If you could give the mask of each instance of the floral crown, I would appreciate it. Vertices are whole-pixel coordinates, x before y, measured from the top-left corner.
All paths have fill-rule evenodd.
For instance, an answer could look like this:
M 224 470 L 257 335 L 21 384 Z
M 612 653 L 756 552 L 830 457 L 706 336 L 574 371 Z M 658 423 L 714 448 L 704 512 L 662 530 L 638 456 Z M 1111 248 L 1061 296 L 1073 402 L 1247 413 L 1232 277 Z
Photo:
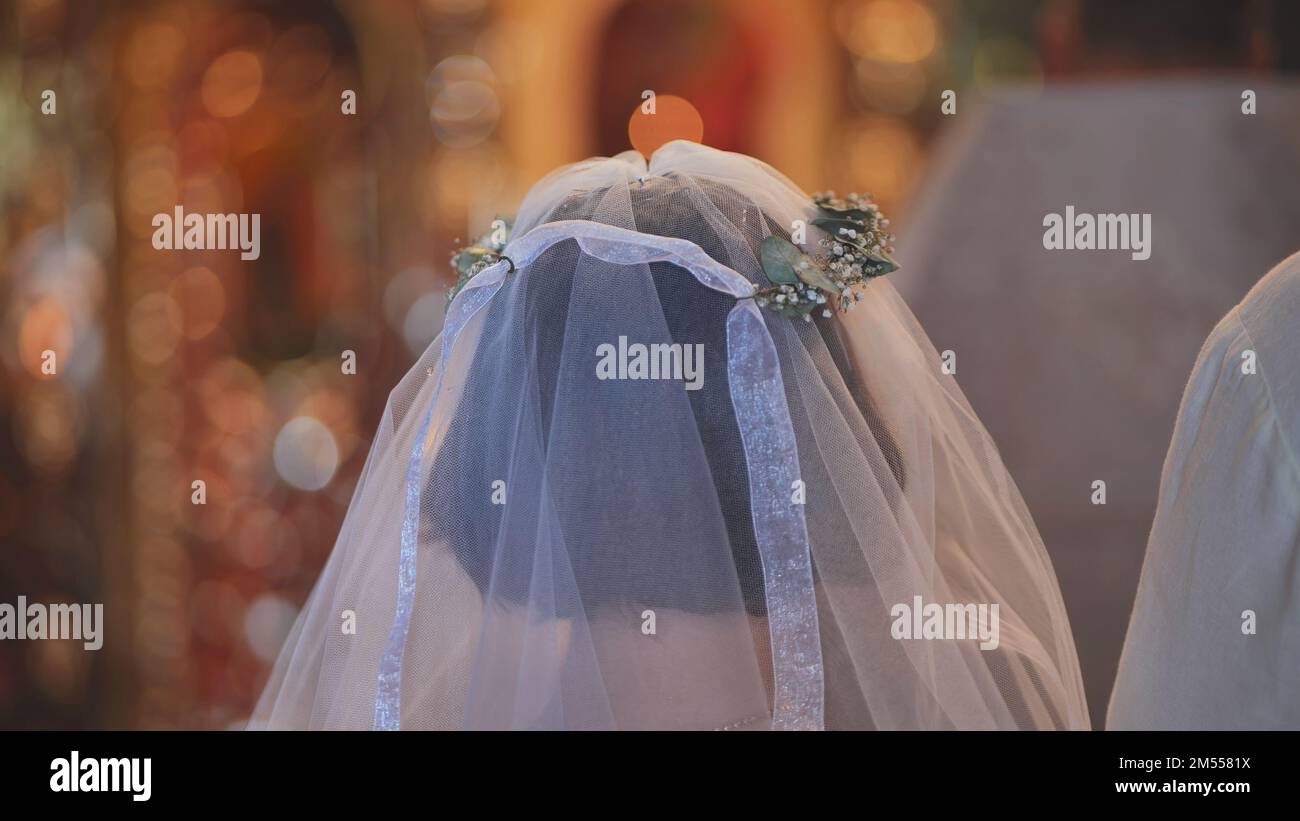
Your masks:
M 820 307 L 823 317 L 832 316 L 831 305 L 848 312 L 863 295 L 854 289 L 868 280 L 896 271 L 899 266 L 892 258 L 894 235 L 887 232 L 889 222 L 868 195 L 850 194 L 842 200 L 832 192 L 813 195 L 813 201 L 823 216 L 812 220 L 812 224 L 830 237 L 819 242 L 828 251 L 820 255 L 809 254 L 787 239 L 773 235 L 766 237 L 760 245 L 760 264 L 771 285 L 756 288 L 753 296 L 758 304 L 781 315 L 811 321 L 811 314 Z M 502 259 L 514 264 L 504 254 L 513 220 L 498 218 L 490 230 L 471 244 L 452 252 L 451 263 L 457 274 L 457 281 L 448 294 L 448 305 L 471 278 Z
M 490 230 L 469 245 L 453 251 L 450 258 L 451 264 L 457 275 L 457 282 L 448 290 L 447 309 L 461 289 L 478 273 L 503 259 L 509 260 L 504 255 L 505 248 L 508 243 L 514 219 L 500 218 L 493 220 Z
M 783 315 L 811 321 L 811 313 L 819 308 L 824 317 L 830 317 L 832 303 L 847 313 L 862 297 L 862 293 L 853 289 L 869 280 L 895 271 L 900 266 L 892 259 L 894 235 L 887 232 L 889 222 L 868 195 L 851 194 L 840 200 L 833 191 L 813 195 L 813 202 L 823 215 L 811 222 L 830 237 L 819 242 L 829 252 L 819 256 L 807 254 L 789 240 L 773 235 L 765 238 L 760 245 L 760 261 L 765 274 L 772 285 L 760 288 L 755 292 L 756 303 Z

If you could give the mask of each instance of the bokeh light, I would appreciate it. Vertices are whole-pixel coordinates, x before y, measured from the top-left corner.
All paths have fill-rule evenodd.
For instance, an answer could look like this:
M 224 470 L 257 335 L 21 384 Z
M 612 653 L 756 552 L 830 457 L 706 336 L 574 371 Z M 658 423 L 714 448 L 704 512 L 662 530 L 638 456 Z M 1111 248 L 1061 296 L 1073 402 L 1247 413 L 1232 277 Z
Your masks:
M 28 373 L 41 379 L 52 375 L 45 372 L 47 364 L 53 364 L 56 369 L 60 358 L 67 364 L 73 351 L 73 329 L 67 311 L 59 300 L 51 296 L 43 296 L 27 309 L 22 318 L 18 336 L 19 358 Z M 47 357 L 47 350 L 53 354 L 52 363 Z
M 300 25 L 292 28 L 278 38 L 269 57 L 268 80 L 275 88 L 279 95 L 290 98 L 311 93 L 326 77 L 331 66 L 331 47 L 327 36 L 319 27 L 311 25 Z
M 69 469 L 78 449 L 78 441 L 83 429 L 84 415 L 79 399 L 56 384 L 49 384 L 22 396 L 13 420 L 15 439 L 28 462 L 39 472 L 47 477 L 60 475 Z
M 128 336 L 132 353 L 143 363 L 159 364 L 169 360 L 181 338 L 182 312 L 174 299 L 166 293 L 155 292 L 146 295 L 137 301 L 131 309 L 128 319 Z
M 214 116 L 224 118 L 237 117 L 250 109 L 257 100 L 262 91 L 263 77 L 262 63 L 257 54 L 244 50 L 232 50 L 214 60 L 208 68 L 203 78 L 201 92 L 204 105 Z
M 313 417 L 302 416 L 289 420 L 276 436 L 274 448 L 274 462 L 278 473 L 285 482 L 299 489 L 310 491 L 320 490 L 330 482 L 338 466 L 339 451 L 331 431 L 322 423 Z
M 939 42 L 938 22 L 930 8 L 919 0 L 849 0 L 837 10 L 837 30 L 846 47 L 857 56 L 881 62 L 894 63 L 915 63 L 926 59 L 933 54 Z
M 197 265 L 182 272 L 170 285 L 168 294 L 180 310 L 173 317 L 181 319 L 180 330 L 188 340 L 200 340 L 218 328 L 225 313 L 226 295 L 220 278 L 208 268 Z
M 259 658 L 268 663 L 274 660 L 297 615 L 297 607 L 282 598 L 268 593 L 255 599 L 247 610 L 244 625 L 244 635 L 249 647 Z
M 675 95 L 661 94 L 654 97 L 654 113 L 647 113 L 645 103 L 638 105 L 629 119 L 628 134 L 631 145 L 648 159 L 662 145 L 676 139 L 704 142 L 704 123 L 701 114 L 688 100 Z
M 921 147 L 910 129 L 899 118 L 883 115 L 866 115 L 848 125 L 844 137 L 844 154 L 848 159 L 847 168 L 848 176 L 860 190 L 872 193 L 886 213 L 896 210 L 895 205 L 903 198 L 919 171 L 923 157 Z
M 185 46 L 184 34 L 172 23 L 165 21 L 157 21 L 140 26 L 130 38 L 125 60 L 127 73 L 135 87 L 149 90 L 165 88 L 173 79 L 173 75 L 182 56 Z
M 436 138 L 445 146 L 463 148 L 479 144 L 495 130 L 501 111 L 495 88 L 496 82 L 494 73 L 488 64 L 480 58 L 472 55 L 455 55 L 442 60 L 430 74 L 427 85 L 430 102 L 430 118 Z

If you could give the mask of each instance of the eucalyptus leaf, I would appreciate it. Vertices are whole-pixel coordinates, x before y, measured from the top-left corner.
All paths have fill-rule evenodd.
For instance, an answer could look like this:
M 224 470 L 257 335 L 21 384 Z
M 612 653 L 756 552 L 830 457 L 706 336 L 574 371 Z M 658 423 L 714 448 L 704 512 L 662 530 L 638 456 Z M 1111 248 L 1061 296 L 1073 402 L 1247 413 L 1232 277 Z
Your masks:
M 760 261 L 765 274 L 769 280 L 775 284 L 796 285 L 800 280 L 794 269 L 794 265 L 804 255 L 795 245 L 780 237 L 772 235 L 765 238 L 760 245 Z
M 794 264 L 794 270 L 797 276 L 806 284 L 823 291 L 834 293 L 839 290 L 834 282 L 830 279 L 813 258 L 805 254 Z
M 821 202 L 818 207 L 821 211 L 836 219 L 847 220 L 853 220 L 870 224 L 874 222 L 876 215 L 872 212 L 856 208 L 838 208 Z
M 768 307 L 778 314 L 784 316 L 792 318 L 800 318 L 811 313 L 815 309 L 822 307 L 821 305 L 805 302 L 801 302 L 793 305 L 780 303 L 769 303 Z
M 881 254 L 879 255 L 868 252 L 864 252 L 867 256 L 869 261 L 864 266 L 864 270 L 867 276 L 874 277 L 885 275 L 896 271 L 900 266 L 896 261 L 886 255 Z
M 861 245 L 855 243 L 851 243 L 852 247 L 856 253 L 864 257 L 869 261 L 873 263 L 883 263 L 889 261 L 882 253 L 877 253 Z
M 867 230 L 858 223 L 845 219 L 816 218 L 812 221 L 813 225 L 824 231 L 838 242 L 854 244 L 854 240 L 849 239 L 839 233 L 842 228 L 856 231 L 859 237 Z
M 852 248 L 855 253 L 866 258 L 866 263 L 872 270 L 868 272 L 868 276 L 878 276 L 891 273 L 899 268 L 899 264 L 885 253 L 876 253 L 854 242 L 840 241 Z
M 470 246 L 459 251 L 455 258 L 455 266 L 458 272 L 462 275 L 469 276 L 472 266 L 484 255 L 490 252 L 483 248 L 476 246 Z

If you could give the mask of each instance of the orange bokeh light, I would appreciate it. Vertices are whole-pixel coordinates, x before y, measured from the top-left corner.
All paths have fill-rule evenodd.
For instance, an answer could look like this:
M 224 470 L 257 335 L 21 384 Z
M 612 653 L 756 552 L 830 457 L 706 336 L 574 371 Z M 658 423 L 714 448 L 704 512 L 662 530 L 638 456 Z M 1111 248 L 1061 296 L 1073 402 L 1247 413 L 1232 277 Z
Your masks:
M 866 0 L 866 2 L 845 3 L 839 8 L 836 29 L 845 45 L 858 56 L 886 63 L 906 64 L 919 62 L 930 57 L 939 44 L 939 24 L 933 12 L 923 3 L 913 0 Z
M 653 113 L 647 113 L 649 100 L 637 106 L 629 121 L 628 129 L 630 142 L 635 149 L 649 159 L 657 149 L 666 143 L 676 139 L 683 139 L 702 143 L 704 128 L 702 117 L 696 108 L 686 99 L 672 95 L 657 95 L 654 99 Z
M 261 93 L 263 84 L 262 64 L 258 56 L 248 51 L 233 50 L 215 59 L 208 68 L 202 81 L 201 94 L 205 106 L 215 117 L 230 118 L 238 116 L 251 108 Z
M 53 297 L 45 296 L 36 301 L 27 311 L 22 320 L 18 335 L 18 349 L 21 362 L 30 374 L 37 377 L 49 376 L 42 367 L 46 365 L 46 351 L 53 351 L 56 357 L 51 363 L 56 370 L 61 357 L 65 362 L 70 355 L 73 341 L 73 328 L 70 318 L 61 303 Z

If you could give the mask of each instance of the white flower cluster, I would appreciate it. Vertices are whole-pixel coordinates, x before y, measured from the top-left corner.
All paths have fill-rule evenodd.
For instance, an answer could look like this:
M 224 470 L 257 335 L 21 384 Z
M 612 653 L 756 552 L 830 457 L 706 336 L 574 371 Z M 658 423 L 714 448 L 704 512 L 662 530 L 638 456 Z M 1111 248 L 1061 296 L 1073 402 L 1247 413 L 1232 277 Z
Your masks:
M 761 290 L 755 301 L 761 307 L 775 307 L 779 312 L 795 315 L 801 315 L 804 321 L 811 321 L 810 311 L 818 305 L 825 305 L 828 301 L 827 295 L 815 288 L 801 283 L 797 285 L 781 285 Z M 826 307 L 821 314 L 827 318 L 833 313 Z
M 450 262 L 458 277 L 456 284 L 449 289 L 447 306 L 449 307 L 457 294 L 471 278 L 502 259 L 502 255 L 508 242 L 509 236 L 508 230 L 499 230 L 495 229 L 476 240 L 473 244 L 452 252 Z M 508 229 L 509 222 L 499 221 Z
M 814 194 L 813 200 L 822 215 L 812 223 L 830 236 L 819 243 L 829 252 L 822 257 L 802 256 L 792 267 L 800 282 L 794 284 L 775 284 L 756 293 L 758 304 L 770 307 L 783 315 L 800 316 L 806 321 L 811 321 L 811 312 L 821 305 L 823 318 L 831 316 L 830 298 L 836 298 L 840 310 L 849 312 L 864 296 L 854 288 L 869 279 L 897 270 L 897 265 L 892 259 L 894 235 L 888 232 L 889 222 L 868 195 L 850 194 L 842 199 L 832 191 Z

